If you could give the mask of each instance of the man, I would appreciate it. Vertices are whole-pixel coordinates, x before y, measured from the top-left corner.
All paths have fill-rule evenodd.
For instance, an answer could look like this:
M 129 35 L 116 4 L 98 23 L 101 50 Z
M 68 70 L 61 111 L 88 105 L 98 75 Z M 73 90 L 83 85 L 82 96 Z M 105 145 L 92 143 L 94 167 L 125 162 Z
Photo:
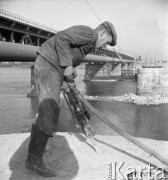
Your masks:
M 36 88 L 38 93 L 39 101 L 39 105 L 38 116 L 36 122 L 32 126 L 30 141 L 28 149 L 28 155 L 25 163 L 27 168 L 37 172 L 43 176 L 47 176 L 49 177 L 56 176 L 56 172 L 48 166 L 44 161 L 43 156 L 46 145 L 49 137 L 53 137 L 53 132 L 58 120 L 59 114 L 59 107 L 60 89 L 62 85 L 64 77 L 67 77 L 68 79 L 72 79 L 77 76 L 76 70 L 73 68 L 80 64 L 86 54 L 88 54 L 94 47 L 95 49 L 108 44 L 112 46 L 116 45 L 117 39 L 117 35 L 114 27 L 112 23 L 106 21 L 101 24 L 95 29 L 89 28 L 91 27 L 81 25 L 77 26 L 73 26 L 65 30 L 61 31 L 57 33 L 43 44 L 39 50 L 38 55 L 35 62 L 34 72 L 35 76 Z

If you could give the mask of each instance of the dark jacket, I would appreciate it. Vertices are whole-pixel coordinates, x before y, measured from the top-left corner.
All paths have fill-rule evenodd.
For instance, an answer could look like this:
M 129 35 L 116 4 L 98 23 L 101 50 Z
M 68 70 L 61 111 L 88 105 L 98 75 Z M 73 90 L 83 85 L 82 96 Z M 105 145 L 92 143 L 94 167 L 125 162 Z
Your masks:
M 78 26 L 73 26 L 65 30 L 61 31 L 57 33 L 52 37 L 46 41 L 44 43 L 40 48 L 38 53 L 42 56 L 48 61 L 55 66 L 59 67 L 59 68 L 63 69 L 68 66 L 72 66 L 71 65 L 75 67 L 80 64 L 83 59 L 85 55 L 89 53 L 95 45 L 96 41 L 98 37 L 97 31 L 87 26 L 80 25 Z

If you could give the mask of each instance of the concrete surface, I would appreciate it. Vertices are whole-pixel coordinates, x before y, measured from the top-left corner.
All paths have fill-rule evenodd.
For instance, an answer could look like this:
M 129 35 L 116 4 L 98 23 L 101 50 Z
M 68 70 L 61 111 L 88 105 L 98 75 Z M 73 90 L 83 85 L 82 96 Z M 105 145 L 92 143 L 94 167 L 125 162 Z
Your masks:
M 45 158 L 49 165 L 54 168 L 58 172 L 57 177 L 51 178 L 45 178 L 31 172 L 25 168 L 24 163 L 27 153 L 27 148 L 28 146 L 30 133 L 6 134 L 0 136 L 0 180 L 34 180 L 39 179 L 62 180 L 111 180 L 115 173 L 111 173 L 112 167 L 116 161 L 116 167 L 120 168 L 119 167 L 120 163 L 125 162 L 120 170 L 123 174 L 129 173 L 128 169 L 130 166 L 135 167 L 138 173 L 138 168 L 143 167 L 148 167 L 150 162 L 154 168 L 153 172 L 155 172 L 157 167 L 155 166 L 159 166 L 163 168 L 168 168 L 158 160 L 157 160 L 124 138 L 120 136 L 116 135 L 112 136 L 107 136 L 95 135 L 95 142 L 97 146 L 101 153 L 96 153 L 90 144 L 90 143 L 82 134 L 78 133 L 62 133 L 60 132 L 55 134 L 53 138 L 49 140 L 48 144 L 50 148 L 45 154 Z M 159 141 L 147 139 L 137 138 L 146 144 L 162 155 L 166 159 L 168 159 L 167 148 L 168 150 L 168 142 L 164 141 Z M 122 179 L 120 173 L 116 173 L 117 180 Z

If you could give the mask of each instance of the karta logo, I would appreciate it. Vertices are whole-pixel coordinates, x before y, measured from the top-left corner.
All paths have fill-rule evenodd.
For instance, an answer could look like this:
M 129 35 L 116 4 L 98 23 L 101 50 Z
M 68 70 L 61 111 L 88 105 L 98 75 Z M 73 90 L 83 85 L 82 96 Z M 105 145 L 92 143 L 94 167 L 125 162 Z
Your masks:
M 168 180 L 168 171 L 166 171 L 166 169 L 159 167 L 152 167 L 150 163 L 148 166 L 137 166 L 139 167 L 129 166 L 127 167 L 125 163 L 126 162 L 111 162 L 107 164 L 108 166 L 108 173 L 107 180 Z

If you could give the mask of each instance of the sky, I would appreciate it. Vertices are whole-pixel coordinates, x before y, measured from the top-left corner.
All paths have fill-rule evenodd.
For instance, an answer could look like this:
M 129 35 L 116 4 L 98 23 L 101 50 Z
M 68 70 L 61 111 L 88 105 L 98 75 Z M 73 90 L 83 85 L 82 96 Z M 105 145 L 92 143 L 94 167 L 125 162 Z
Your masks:
M 104 21 L 111 21 L 114 25 L 116 29 L 118 36 L 118 44 L 113 48 L 118 49 L 136 56 L 141 56 L 145 59 L 146 57 L 152 61 L 159 60 L 168 60 L 168 0 L 0 0 L 0 8 L 22 16 L 59 30 L 62 30 L 71 26 L 76 25 L 87 25 L 94 28 Z

